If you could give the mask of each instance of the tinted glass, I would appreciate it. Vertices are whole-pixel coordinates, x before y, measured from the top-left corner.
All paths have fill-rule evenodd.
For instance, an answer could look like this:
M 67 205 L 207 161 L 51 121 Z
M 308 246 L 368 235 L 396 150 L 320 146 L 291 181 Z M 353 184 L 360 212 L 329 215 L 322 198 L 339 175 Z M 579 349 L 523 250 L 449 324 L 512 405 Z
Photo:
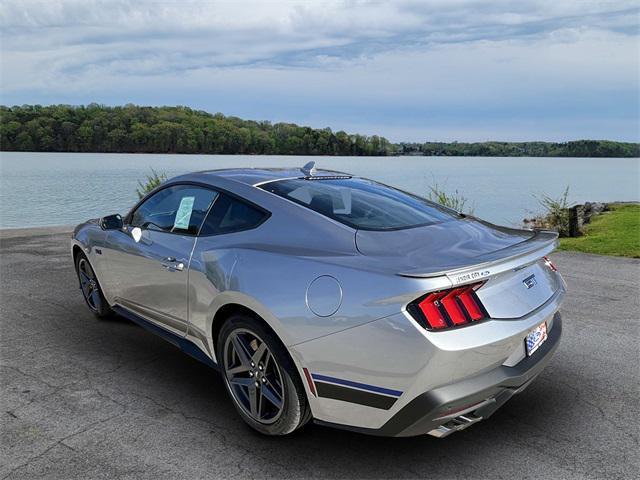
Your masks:
M 161 190 L 148 199 L 136 209 L 132 217 L 131 225 L 146 229 L 185 234 L 197 234 L 199 228 L 217 193 L 208 189 L 187 185 L 178 185 Z
M 290 179 L 265 184 L 261 188 L 305 206 L 328 217 L 358 229 L 381 230 L 406 228 L 437 223 L 456 218 L 455 212 L 444 209 L 426 200 L 398 190 L 365 179 L 308 180 L 304 179 Z
M 220 194 L 219 198 L 216 200 L 207 217 L 201 231 L 201 235 L 222 234 L 245 230 L 253 228 L 260 224 L 268 214 L 262 211 L 257 209 L 246 203 L 224 194 Z

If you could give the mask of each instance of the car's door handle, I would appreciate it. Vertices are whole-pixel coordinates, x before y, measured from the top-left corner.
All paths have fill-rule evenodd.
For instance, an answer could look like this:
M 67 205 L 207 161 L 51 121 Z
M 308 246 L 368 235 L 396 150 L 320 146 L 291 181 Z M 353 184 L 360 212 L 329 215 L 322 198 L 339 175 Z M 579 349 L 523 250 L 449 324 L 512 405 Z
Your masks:
M 170 264 L 166 263 L 162 263 L 162 267 L 163 267 L 169 271 L 183 271 L 184 269 L 184 264 L 183 262 L 179 262 L 177 263 Z M 173 261 L 175 262 L 175 258 Z
M 164 261 L 169 262 L 175 262 L 177 258 L 169 256 L 171 257 L 166 257 L 164 260 Z

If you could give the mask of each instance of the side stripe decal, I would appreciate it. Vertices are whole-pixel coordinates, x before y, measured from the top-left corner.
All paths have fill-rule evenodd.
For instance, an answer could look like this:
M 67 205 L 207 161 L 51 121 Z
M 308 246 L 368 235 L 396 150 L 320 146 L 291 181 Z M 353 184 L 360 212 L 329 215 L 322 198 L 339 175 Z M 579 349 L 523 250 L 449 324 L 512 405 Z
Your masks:
M 389 396 L 377 394 L 329 383 L 319 382 L 315 382 L 316 388 L 319 397 L 329 398 L 386 410 L 390 409 L 398 398 Z
M 392 396 L 397 397 L 401 396 L 403 392 L 401 391 L 375 386 L 361 383 L 337 378 L 319 374 L 312 374 L 312 376 L 315 381 L 318 381 L 332 383 L 374 392 Z
M 328 376 L 319 374 L 311 374 L 318 397 L 328 398 L 369 406 L 375 408 L 388 410 L 393 406 L 402 392 L 400 391 Z

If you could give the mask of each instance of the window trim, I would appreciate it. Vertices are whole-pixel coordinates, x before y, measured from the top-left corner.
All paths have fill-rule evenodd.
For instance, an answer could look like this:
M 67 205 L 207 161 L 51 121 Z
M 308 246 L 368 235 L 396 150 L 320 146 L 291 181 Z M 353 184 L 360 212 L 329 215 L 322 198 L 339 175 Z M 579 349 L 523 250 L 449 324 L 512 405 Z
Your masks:
M 210 190 L 218 194 L 210 206 L 203 218 L 196 234 L 178 232 L 158 231 L 160 233 L 166 233 L 175 235 L 195 237 L 203 237 L 203 238 L 221 235 L 225 235 L 253 229 L 258 227 L 271 217 L 272 213 L 266 209 L 245 198 L 226 189 L 211 185 L 206 183 L 195 181 L 178 181 L 176 182 L 163 184 L 148 193 L 133 206 L 124 218 L 123 225 L 129 225 L 135 212 L 145 201 L 161 191 L 167 188 L 178 186 L 194 186 Z M 215 233 L 204 235 L 200 233 L 211 210 L 217 201 L 221 194 L 225 194 L 254 208 L 264 214 L 263 220 L 251 227 L 231 232 L 221 233 Z
M 363 227 L 335 216 L 325 214 L 313 209 L 308 205 L 289 196 L 283 196 L 265 189 L 269 184 L 261 185 L 258 187 L 264 191 L 279 198 L 299 206 L 308 211 L 327 219 L 357 231 L 388 232 L 406 230 L 445 223 L 451 221 L 462 219 L 469 216 L 450 208 L 443 206 L 425 198 L 398 188 L 370 179 L 359 177 L 349 177 L 352 179 L 363 180 L 392 189 L 427 203 L 438 210 L 451 215 L 451 219 L 440 222 L 428 222 L 414 225 L 383 228 Z M 307 180 L 303 177 L 297 177 L 295 178 L 280 179 L 269 183 L 278 183 L 290 180 Z

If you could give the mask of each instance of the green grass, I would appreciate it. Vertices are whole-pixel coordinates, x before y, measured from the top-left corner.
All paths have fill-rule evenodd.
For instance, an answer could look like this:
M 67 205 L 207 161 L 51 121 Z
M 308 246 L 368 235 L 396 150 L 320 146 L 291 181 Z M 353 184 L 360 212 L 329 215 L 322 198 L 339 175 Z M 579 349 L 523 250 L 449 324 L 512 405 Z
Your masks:
M 640 204 L 617 204 L 611 206 L 611 211 L 593 217 L 591 223 L 585 226 L 585 235 L 575 238 L 560 238 L 560 250 L 569 250 L 597 254 L 640 258 Z

